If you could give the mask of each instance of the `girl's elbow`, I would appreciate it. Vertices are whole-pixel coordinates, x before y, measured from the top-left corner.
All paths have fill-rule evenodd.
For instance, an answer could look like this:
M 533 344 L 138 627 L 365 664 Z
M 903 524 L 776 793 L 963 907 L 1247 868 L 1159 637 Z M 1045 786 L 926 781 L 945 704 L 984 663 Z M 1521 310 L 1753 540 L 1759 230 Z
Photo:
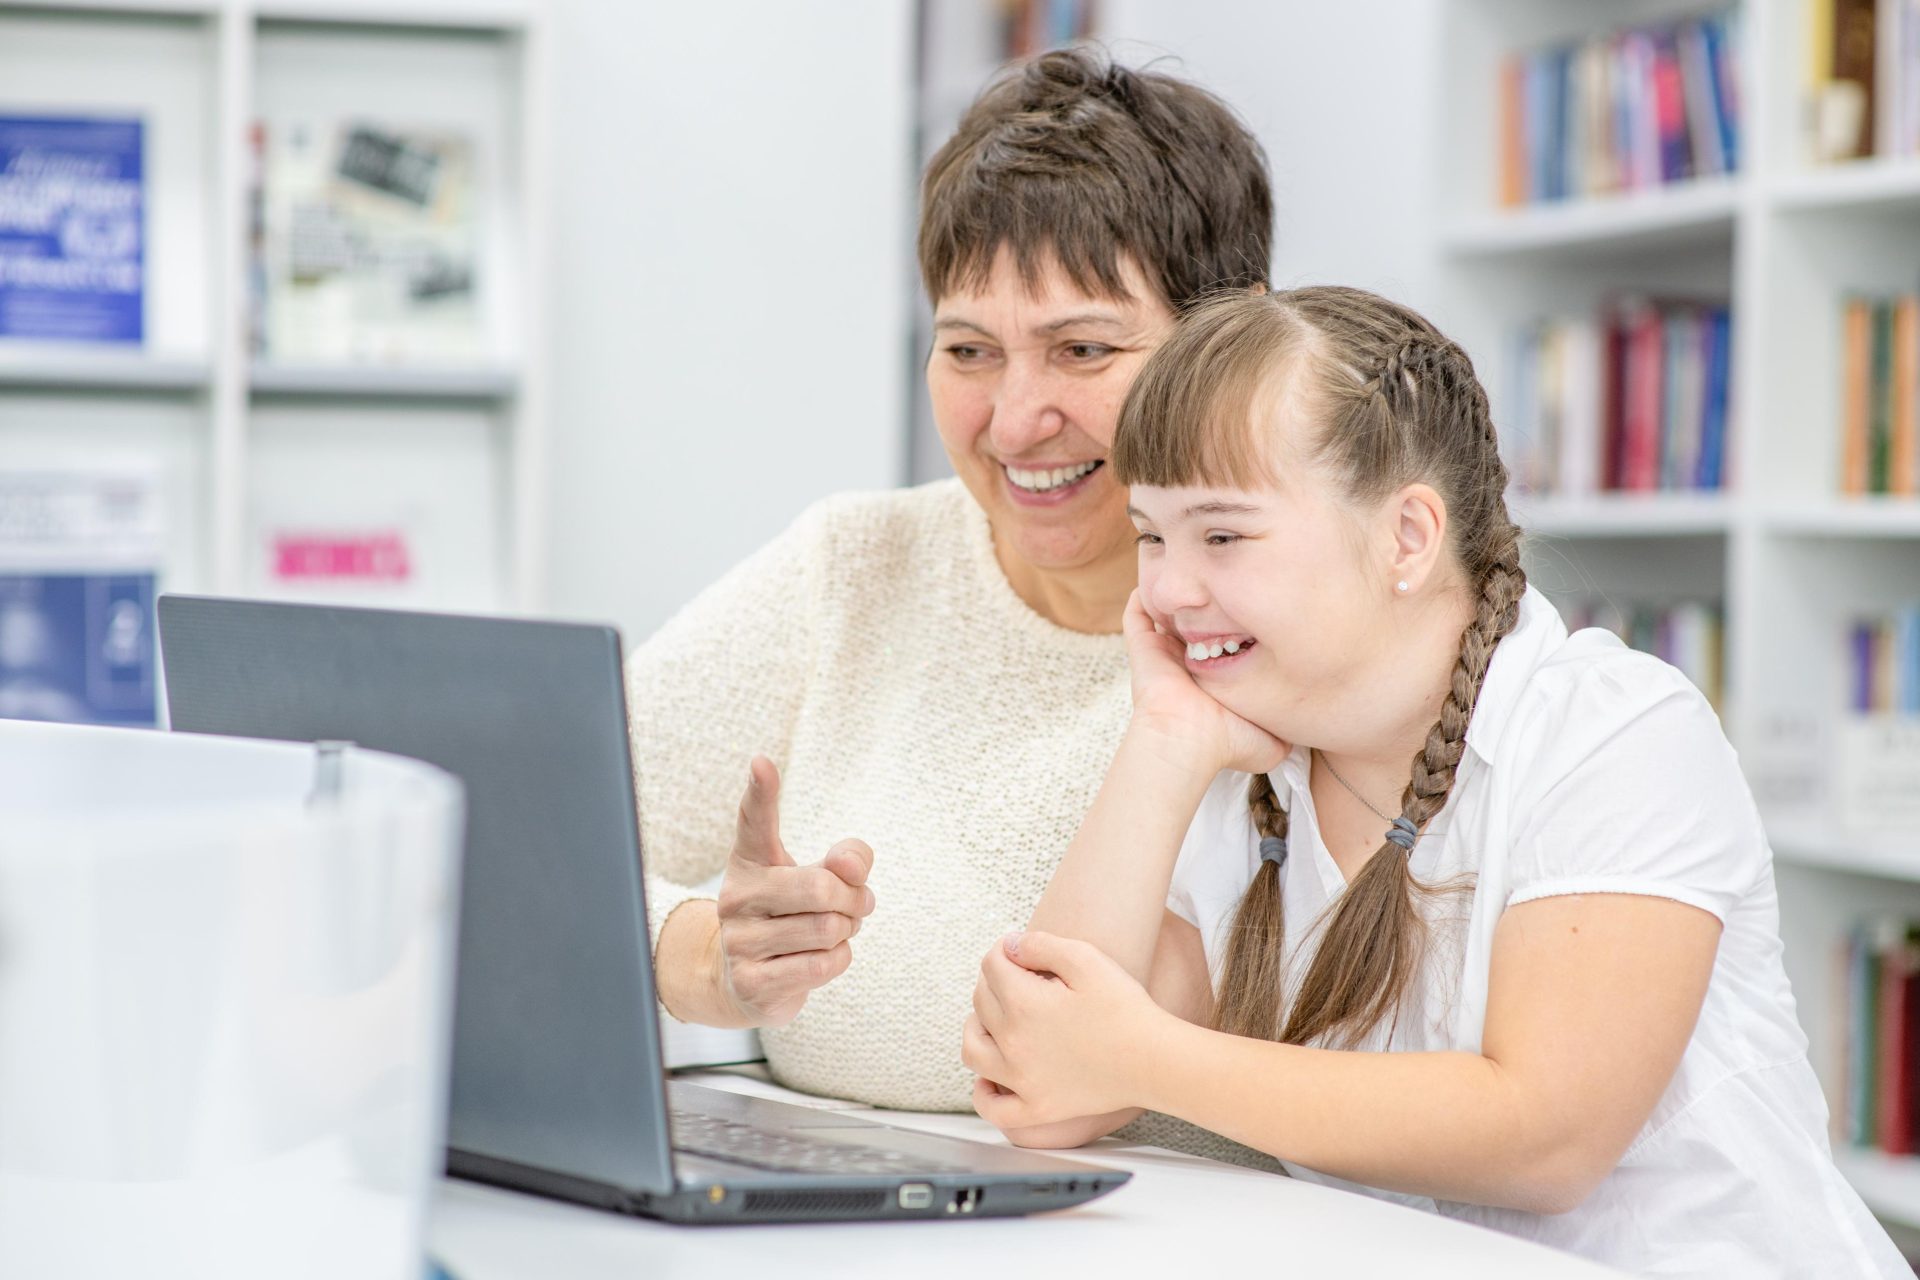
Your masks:
M 1616 1167 L 1618 1152 L 1601 1153 L 1584 1144 L 1569 1143 L 1534 1163 L 1513 1197 L 1516 1202 L 1506 1206 L 1546 1216 L 1556 1216 L 1571 1212 L 1584 1204 Z

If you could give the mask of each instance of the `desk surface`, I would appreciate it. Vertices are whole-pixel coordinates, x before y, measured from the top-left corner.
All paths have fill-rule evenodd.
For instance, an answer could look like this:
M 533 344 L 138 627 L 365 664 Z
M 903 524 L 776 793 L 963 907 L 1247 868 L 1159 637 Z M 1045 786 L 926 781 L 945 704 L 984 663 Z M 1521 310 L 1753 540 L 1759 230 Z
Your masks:
M 580 1280 L 732 1276 L 904 1276 L 979 1280 L 1079 1267 L 1102 1280 L 1202 1264 L 1213 1274 L 1421 1276 L 1423 1280 L 1595 1280 L 1617 1274 L 1580 1259 L 1442 1217 L 1346 1192 L 1154 1148 L 1121 1146 L 1110 1139 L 1073 1156 L 1136 1171 L 1128 1186 L 1081 1208 L 1021 1219 L 710 1228 L 675 1227 L 452 1180 L 440 1185 L 429 1224 L 429 1247 L 457 1280 L 522 1280 L 562 1275 Z M 1001 1136 L 975 1116 L 882 1112 L 874 1117 L 899 1126 L 994 1142 Z M 865 1113 L 857 1104 L 812 1098 L 738 1075 L 704 1073 L 684 1078 L 806 1105 Z

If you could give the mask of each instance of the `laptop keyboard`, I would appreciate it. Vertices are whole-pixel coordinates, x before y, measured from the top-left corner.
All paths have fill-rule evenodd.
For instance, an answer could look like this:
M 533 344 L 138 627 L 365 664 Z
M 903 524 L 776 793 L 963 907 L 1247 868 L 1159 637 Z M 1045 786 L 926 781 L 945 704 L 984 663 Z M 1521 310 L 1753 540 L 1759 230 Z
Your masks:
M 894 1175 L 925 1175 L 967 1172 L 962 1168 L 881 1148 L 838 1141 L 802 1138 L 786 1132 L 762 1129 L 696 1112 L 675 1109 L 670 1116 L 675 1149 L 770 1171 L 818 1174 Z

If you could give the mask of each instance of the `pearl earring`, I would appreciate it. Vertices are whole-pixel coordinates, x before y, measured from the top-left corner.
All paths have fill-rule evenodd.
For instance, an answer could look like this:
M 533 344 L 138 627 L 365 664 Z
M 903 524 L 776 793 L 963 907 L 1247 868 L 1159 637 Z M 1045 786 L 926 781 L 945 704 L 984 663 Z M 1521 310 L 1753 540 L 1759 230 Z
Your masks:
M 1401 580 L 1396 584 L 1397 590 L 1403 593 L 1407 592 L 1409 589 L 1409 585 L 1405 580 Z

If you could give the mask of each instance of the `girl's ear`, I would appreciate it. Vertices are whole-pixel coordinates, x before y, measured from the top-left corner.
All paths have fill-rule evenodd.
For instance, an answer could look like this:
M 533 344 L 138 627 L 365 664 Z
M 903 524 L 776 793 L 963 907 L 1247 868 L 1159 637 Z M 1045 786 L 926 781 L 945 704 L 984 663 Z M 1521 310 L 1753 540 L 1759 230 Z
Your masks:
M 1433 580 L 1446 546 L 1447 510 L 1439 494 L 1430 485 L 1415 483 L 1405 487 L 1389 501 L 1387 510 L 1392 521 L 1393 552 L 1386 589 L 1392 596 L 1413 597 Z

